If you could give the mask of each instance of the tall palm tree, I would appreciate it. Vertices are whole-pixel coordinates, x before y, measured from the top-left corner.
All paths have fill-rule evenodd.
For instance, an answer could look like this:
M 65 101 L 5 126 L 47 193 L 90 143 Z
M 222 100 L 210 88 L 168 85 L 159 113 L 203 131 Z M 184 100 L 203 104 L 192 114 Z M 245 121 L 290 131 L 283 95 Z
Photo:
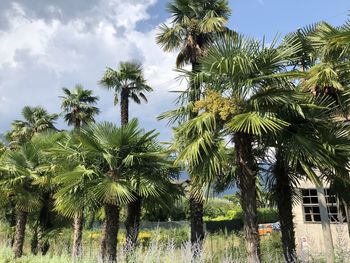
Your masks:
M 150 92 L 154 90 L 146 83 L 142 67 L 140 64 L 133 62 L 121 62 L 117 70 L 108 67 L 102 79 L 99 82 L 101 86 L 109 90 L 113 90 L 114 94 L 114 102 L 115 106 L 120 101 L 121 122 L 122 126 L 128 123 L 129 117 L 129 99 L 132 99 L 135 103 L 140 104 L 142 100 L 148 102 L 144 92 Z
M 81 125 L 90 122 L 94 122 L 95 116 L 99 113 L 99 109 L 92 105 L 97 103 L 99 97 L 93 96 L 93 91 L 84 89 L 81 85 L 76 85 L 72 91 L 66 88 L 62 88 L 65 96 L 61 96 L 62 100 L 61 106 L 62 110 L 66 113 L 64 117 L 65 121 L 67 121 L 68 125 L 74 125 L 74 129 L 80 129 Z M 73 226 L 74 226 L 73 241 L 72 253 L 73 257 L 81 257 L 82 253 L 82 233 L 84 218 L 84 214 L 79 211 L 75 216 Z
M 289 61 L 293 59 L 297 49 L 292 47 L 276 47 L 274 43 L 269 46 L 254 40 L 245 38 L 241 36 L 227 36 L 217 41 L 207 52 L 207 55 L 200 60 L 202 67 L 202 72 L 196 76 L 199 80 L 205 75 L 206 85 L 215 91 L 207 91 L 207 95 L 203 100 L 196 103 L 194 110 L 205 111 L 196 120 L 203 121 L 208 125 L 216 120 L 222 123 L 224 130 L 231 138 L 234 143 L 237 180 L 241 195 L 241 203 L 244 213 L 244 224 L 245 244 L 249 262 L 260 262 L 259 240 L 257 225 L 256 179 L 258 171 L 256 156 L 256 145 L 263 135 L 275 133 L 290 124 L 279 118 L 273 110 L 279 106 L 291 103 L 289 95 L 291 84 L 286 76 L 294 76 L 295 72 L 288 72 L 287 68 Z M 203 142 L 208 139 L 204 136 Z
M 348 154 L 347 151 L 347 142 L 348 130 L 340 123 L 333 120 L 329 114 L 331 110 L 329 102 L 311 97 L 311 95 L 304 92 L 300 93 L 291 90 L 291 96 L 296 99 L 294 105 L 281 106 L 278 112 L 278 116 L 291 124 L 277 133 L 265 138 L 268 142 L 268 149 L 274 148 L 275 156 L 271 164 L 272 180 L 273 184 L 272 189 L 278 209 L 281 226 L 282 240 L 284 256 L 286 262 L 297 262 L 292 208 L 298 195 L 294 190 L 298 185 L 299 181 L 306 178 L 318 185 L 324 180 L 333 180 L 343 174 L 347 174 L 347 168 L 342 164 L 347 163 Z M 320 175 L 314 172 L 317 168 L 322 173 Z M 339 173 L 336 177 L 334 173 L 335 170 Z
M 167 7 L 167 11 L 172 15 L 171 26 L 164 24 L 160 26 L 160 32 L 157 37 L 157 42 L 166 52 L 179 51 L 176 61 L 176 66 L 179 68 L 187 64 L 191 64 L 193 73 L 199 71 L 199 60 L 204 54 L 207 47 L 215 38 L 219 32 L 228 31 L 225 26 L 231 12 L 227 0 L 216 0 L 204 1 L 194 0 L 172 0 Z M 194 190 L 190 197 L 191 222 L 191 241 L 193 245 L 200 244 L 204 238 L 203 219 L 203 200 L 194 197 L 197 190 Z M 190 79 L 190 88 L 188 94 L 188 102 L 193 103 L 200 98 L 200 89 L 199 85 Z M 189 115 L 190 120 L 197 115 L 190 110 Z M 195 176 L 191 174 L 188 176 L 192 177 Z
M 120 100 L 121 120 L 121 124 L 124 125 L 128 123 L 129 117 L 129 99 L 131 99 L 139 105 L 143 99 L 147 103 L 147 98 L 144 92 L 150 92 L 154 90 L 146 83 L 142 67 L 140 64 L 133 62 L 121 62 L 117 71 L 110 68 L 107 69 L 103 77 L 100 81 L 101 86 L 114 91 L 114 103 L 117 104 Z M 134 226 L 140 219 L 140 213 L 136 211 L 141 211 L 141 197 L 134 193 L 136 197 L 135 202 L 128 203 L 127 213 L 128 213 L 126 221 L 127 237 L 136 236 L 131 233 Z M 132 243 L 135 238 L 131 238 L 127 243 Z
M 17 146 L 29 141 L 34 134 L 49 130 L 56 130 L 54 123 L 58 118 L 58 114 L 50 114 L 43 108 L 39 106 L 35 107 L 25 106 L 22 110 L 22 115 L 24 120 L 16 120 L 12 123 L 12 127 L 11 131 L 6 134 L 6 138 L 12 145 Z
M 92 105 L 96 104 L 99 99 L 95 96 L 93 96 L 93 91 L 91 90 L 84 89 L 83 86 L 78 84 L 71 92 L 68 88 L 63 88 L 64 96 L 59 96 L 62 100 L 61 105 L 62 110 L 66 113 L 64 118 L 68 125 L 73 125 L 76 129 L 80 128 L 82 124 L 86 124 L 86 123 L 94 121 L 95 116 L 99 114 L 99 109 Z
M 94 161 L 90 168 L 95 172 L 90 181 L 91 185 L 88 189 L 104 207 L 105 215 L 105 220 L 101 245 L 101 254 L 105 262 L 116 262 L 117 237 L 119 226 L 119 214 L 121 205 L 124 205 L 135 200 L 130 181 L 130 174 L 141 171 L 139 166 L 143 159 L 153 160 L 155 153 L 149 153 L 148 145 L 153 143 L 155 137 L 154 130 L 146 133 L 143 130 L 139 129 L 137 120 L 133 119 L 130 123 L 124 125 L 120 128 L 111 123 L 90 124 L 82 129 L 78 135 L 78 139 L 81 144 L 86 155 Z M 84 198 L 79 195 L 75 198 Z M 154 187 L 149 188 L 154 190 Z

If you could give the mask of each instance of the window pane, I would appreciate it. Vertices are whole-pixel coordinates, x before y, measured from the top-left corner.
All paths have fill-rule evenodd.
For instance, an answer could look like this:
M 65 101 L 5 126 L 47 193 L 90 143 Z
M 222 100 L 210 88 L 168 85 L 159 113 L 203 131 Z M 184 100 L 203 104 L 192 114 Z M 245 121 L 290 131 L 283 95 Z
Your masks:
M 336 203 L 337 201 L 335 196 L 331 196 L 326 199 L 328 199 L 327 203 Z
M 310 204 L 311 202 L 310 203 L 310 198 L 308 197 L 304 197 L 303 199 L 303 203 L 306 204 Z
M 302 195 L 305 196 L 309 196 L 309 190 L 307 189 L 302 189 Z
M 330 217 L 330 221 L 333 222 L 338 222 L 339 220 L 338 221 L 338 217 L 335 213 L 335 215 L 331 215 Z
M 314 221 L 316 222 L 320 222 L 321 220 L 321 219 L 320 215 L 314 215 Z
M 317 196 L 317 190 L 315 189 L 310 189 L 310 196 Z
M 318 198 L 316 197 L 311 197 L 311 203 L 314 204 L 318 204 Z
M 330 207 L 329 208 L 329 213 L 333 214 L 337 214 L 338 212 L 338 211 L 337 207 L 333 206 L 332 206 Z
M 310 207 L 304 207 L 304 210 L 306 214 L 310 214 L 312 210 L 312 208 Z
M 320 209 L 317 205 L 317 207 L 313 207 L 313 213 L 315 213 L 319 214 L 320 213 Z
M 312 221 L 312 219 L 311 215 L 305 215 L 305 221 L 310 222 Z

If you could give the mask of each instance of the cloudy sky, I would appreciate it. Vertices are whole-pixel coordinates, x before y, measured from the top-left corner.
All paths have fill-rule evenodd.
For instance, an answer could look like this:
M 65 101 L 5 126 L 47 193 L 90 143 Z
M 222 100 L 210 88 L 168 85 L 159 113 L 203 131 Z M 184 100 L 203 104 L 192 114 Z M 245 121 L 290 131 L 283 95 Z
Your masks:
M 114 107 L 111 93 L 100 88 L 97 84 L 107 66 L 115 68 L 121 60 L 139 60 L 144 66 L 146 78 L 155 91 L 149 95 L 149 104 L 131 105 L 131 117 L 138 117 L 143 127 L 147 129 L 156 128 L 160 131 L 162 140 L 168 139 L 171 133 L 165 122 L 156 122 L 156 117 L 159 113 L 173 108 L 174 95 L 168 92 L 177 89 L 182 85 L 174 81 L 176 74 L 174 68 L 175 54 L 165 53 L 154 43 L 158 25 L 168 19 L 168 15 L 164 10 L 166 0 L 0 0 L 0 133 L 9 129 L 12 120 L 20 118 L 20 111 L 24 105 L 43 105 L 50 113 L 59 112 L 59 97 L 62 87 L 72 88 L 78 82 L 86 88 L 93 89 L 100 98 L 99 106 L 102 111 L 98 119 L 119 122 L 119 108 Z M 268 40 L 273 38 L 278 33 L 283 34 L 317 21 L 325 20 L 338 25 L 346 20 L 350 7 L 348 0 L 297 0 L 291 1 L 269 0 L 229 0 L 233 12 L 229 26 L 234 29 L 251 36 L 261 38 L 265 35 Z M 67 128 L 61 119 L 57 124 L 60 128 Z

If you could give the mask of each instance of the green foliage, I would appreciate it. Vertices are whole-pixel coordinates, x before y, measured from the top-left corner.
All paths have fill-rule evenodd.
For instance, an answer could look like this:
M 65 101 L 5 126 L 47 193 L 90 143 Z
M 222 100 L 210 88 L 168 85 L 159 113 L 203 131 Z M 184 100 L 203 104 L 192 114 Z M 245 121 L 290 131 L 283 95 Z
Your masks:
M 222 213 L 215 217 L 206 216 L 205 219 L 207 221 L 222 221 L 237 220 L 241 220 L 243 223 L 243 212 L 242 208 L 236 208 L 234 209 L 226 210 L 226 213 Z M 278 221 L 279 220 L 278 213 L 275 209 L 269 208 L 258 208 L 257 212 L 258 218 L 258 223 L 273 223 Z M 218 210 L 221 212 L 219 208 Z
M 97 103 L 99 97 L 93 96 L 93 91 L 84 89 L 82 85 L 76 85 L 74 89 L 71 92 L 69 89 L 65 88 L 62 89 L 65 96 L 61 96 L 62 101 L 61 104 L 61 109 L 65 112 L 64 118 L 68 125 L 73 125 L 77 128 L 86 123 L 94 121 L 95 116 L 99 114 L 99 109 L 92 105 Z
M 12 147 L 16 147 L 21 145 L 27 142 L 31 139 L 34 134 L 42 132 L 49 130 L 56 130 L 54 123 L 58 118 L 59 114 L 50 114 L 43 108 L 39 106 L 35 107 L 25 106 L 22 110 L 22 115 L 24 120 L 15 120 L 11 125 L 11 130 L 6 134 L 6 138 L 9 142 Z
M 162 24 L 160 27 L 160 32 L 157 37 L 157 42 L 166 52 L 180 50 L 176 60 L 177 67 L 181 67 L 189 63 L 197 63 L 199 58 L 203 53 L 205 48 L 211 43 L 218 32 L 222 32 L 228 30 L 225 25 L 231 12 L 227 0 L 212 0 L 203 2 L 198 0 L 173 0 L 168 4 L 167 9 L 172 16 L 171 25 Z
M 135 103 L 140 104 L 142 100 L 148 102 L 144 92 L 150 92 L 154 90 L 146 83 L 144 76 L 143 70 L 141 65 L 135 62 L 121 62 L 117 71 L 111 68 L 107 68 L 106 72 L 102 78 L 99 82 L 101 86 L 114 92 L 114 102 L 115 106 L 121 99 L 132 99 Z M 119 99 L 118 96 L 122 96 L 123 90 L 126 97 Z
M 233 207 L 232 203 L 229 201 L 225 199 L 217 198 L 213 198 L 215 199 L 209 199 L 204 205 L 204 217 L 209 218 L 216 218 L 220 216 L 224 216 L 228 214 L 228 210 L 229 212 Z

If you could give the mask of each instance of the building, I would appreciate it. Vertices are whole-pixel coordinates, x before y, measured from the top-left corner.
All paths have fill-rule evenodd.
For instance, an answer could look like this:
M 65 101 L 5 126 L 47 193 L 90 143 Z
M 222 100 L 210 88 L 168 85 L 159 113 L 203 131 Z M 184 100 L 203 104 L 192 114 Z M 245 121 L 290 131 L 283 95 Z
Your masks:
M 350 231 L 348 222 L 349 220 L 345 205 L 335 195 L 330 192 L 329 186 L 325 183 L 323 187 L 317 187 L 309 181 L 300 181 L 297 190 L 301 197 L 301 201 L 294 205 L 293 211 L 297 252 L 298 256 L 303 258 L 312 256 L 313 257 L 323 256 L 327 258 L 327 262 L 333 262 L 332 258 L 334 254 L 343 253 L 350 255 L 350 239 L 349 237 Z

